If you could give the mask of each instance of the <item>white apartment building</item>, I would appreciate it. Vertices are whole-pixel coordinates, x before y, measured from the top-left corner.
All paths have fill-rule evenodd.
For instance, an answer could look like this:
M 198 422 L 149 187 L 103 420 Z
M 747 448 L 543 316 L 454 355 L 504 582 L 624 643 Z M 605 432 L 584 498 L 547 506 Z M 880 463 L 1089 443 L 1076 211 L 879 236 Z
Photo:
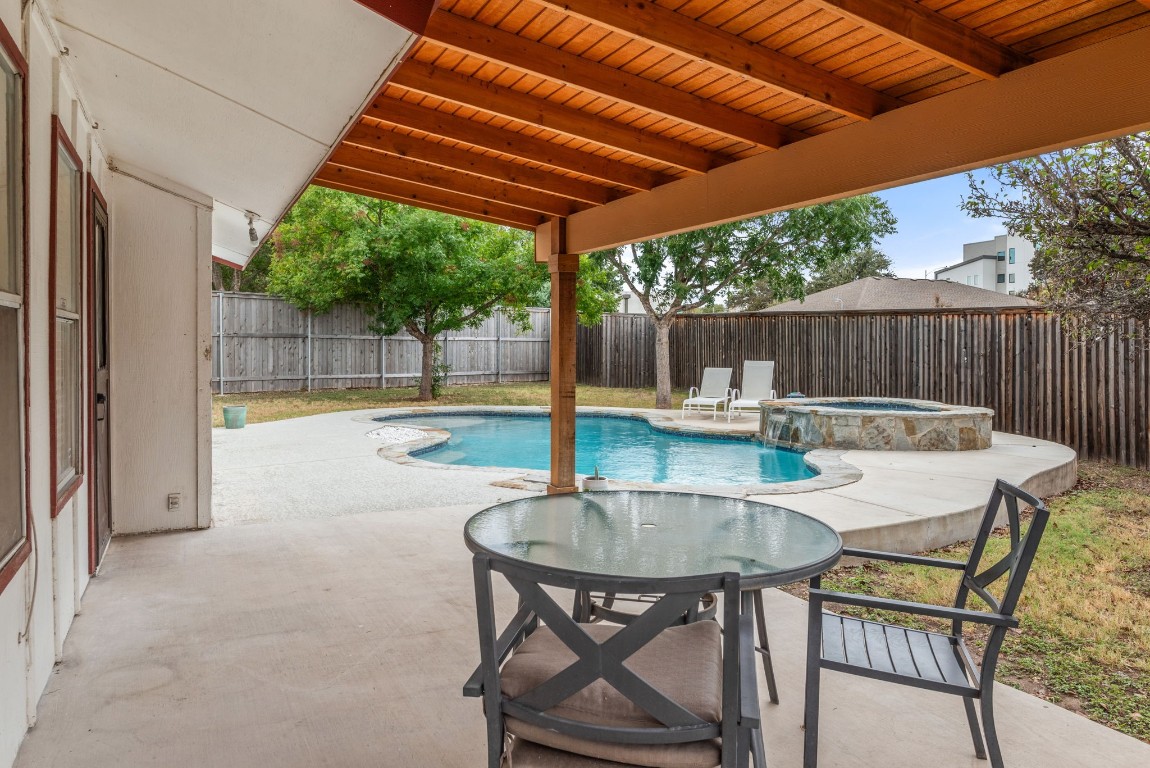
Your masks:
M 1034 247 L 1032 243 L 1019 237 L 1003 234 L 991 240 L 963 244 L 963 262 L 935 271 L 935 279 L 955 282 L 1013 295 L 1027 290 L 1031 286 L 1032 276 L 1030 267 L 1034 254 Z

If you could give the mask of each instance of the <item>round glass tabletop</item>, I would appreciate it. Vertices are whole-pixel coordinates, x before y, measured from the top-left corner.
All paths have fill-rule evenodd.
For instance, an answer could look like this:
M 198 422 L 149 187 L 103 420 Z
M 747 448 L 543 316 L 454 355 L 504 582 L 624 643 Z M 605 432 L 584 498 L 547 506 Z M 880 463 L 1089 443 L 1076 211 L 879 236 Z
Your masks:
M 660 579 L 737 572 L 745 589 L 776 586 L 808 578 L 833 566 L 841 556 L 843 542 L 835 530 L 816 519 L 788 509 L 747 500 L 690 493 L 642 491 L 615 491 L 532 497 L 499 504 L 475 514 L 465 525 L 465 539 L 470 550 L 534 565 L 599 576 Z

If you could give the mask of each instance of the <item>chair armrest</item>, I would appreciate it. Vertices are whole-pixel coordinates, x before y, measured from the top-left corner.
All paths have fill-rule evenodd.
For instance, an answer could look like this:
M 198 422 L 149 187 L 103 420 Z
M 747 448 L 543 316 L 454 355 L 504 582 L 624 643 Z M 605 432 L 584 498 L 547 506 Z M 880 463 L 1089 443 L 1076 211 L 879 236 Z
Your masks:
M 689 390 L 688 395 L 688 399 L 690 399 L 698 396 L 698 391 L 699 393 L 698 387 L 692 386 Z
M 732 395 L 736 390 L 730 389 L 732 388 L 727 388 L 725 392 L 725 398 L 727 402 L 731 402 L 733 398 Z
M 936 567 L 958 570 L 966 569 L 967 561 L 956 561 L 913 555 L 849 548 L 843 547 L 843 557 L 854 557 Z
M 817 589 L 810 589 L 809 598 L 813 610 L 825 603 L 852 605 L 919 615 L 926 615 L 941 618 L 1007 627 L 1017 627 L 1020 621 L 1013 616 L 905 601 Z
M 482 665 L 479 665 L 464 684 L 462 693 L 464 697 L 480 697 L 483 695 L 482 672 Z
M 772 389 L 769 392 L 769 398 L 772 400 L 778 399 L 776 390 Z
M 731 401 L 735 401 L 740 399 L 740 390 L 736 389 L 730 389 L 728 391 Z
M 496 641 L 496 648 L 497 664 L 501 665 L 524 637 L 527 629 L 535 618 L 534 612 L 525 606 L 520 608 Z M 463 697 L 481 697 L 483 693 L 483 668 L 481 663 L 473 672 L 463 686 Z
M 740 725 L 751 728 L 758 728 L 761 720 L 757 692 L 757 671 L 754 652 L 754 627 L 752 613 L 739 616 L 739 654 L 740 684 L 739 689 Z

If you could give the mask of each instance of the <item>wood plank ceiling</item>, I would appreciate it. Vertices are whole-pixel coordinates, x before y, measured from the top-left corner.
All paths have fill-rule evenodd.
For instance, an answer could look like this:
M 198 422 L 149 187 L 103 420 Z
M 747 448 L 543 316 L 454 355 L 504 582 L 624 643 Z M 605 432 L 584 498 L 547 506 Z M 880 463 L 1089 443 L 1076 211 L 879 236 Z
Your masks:
M 316 184 L 524 229 L 818 135 L 1150 25 L 1150 0 L 654 0 L 445 0 L 431 17 L 424 35 L 315 178 Z M 1003 120 L 1027 119 L 1004 110 Z

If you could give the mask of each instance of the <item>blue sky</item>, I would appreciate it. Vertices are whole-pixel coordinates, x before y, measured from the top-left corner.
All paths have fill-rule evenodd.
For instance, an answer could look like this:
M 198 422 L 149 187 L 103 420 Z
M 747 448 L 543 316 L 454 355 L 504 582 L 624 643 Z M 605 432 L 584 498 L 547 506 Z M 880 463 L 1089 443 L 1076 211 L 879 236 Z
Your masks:
M 986 240 L 1006 231 L 998 220 L 969 218 L 959 207 L 960 199 L 969 191 L 965 173 L 950 176 L 893 189 L 878 193 L 888 204 L 898 220 L 897 233 L 880 241 L 879 248 L 892 260 L 895 273 L 900 277 L 922 278 L 925 269 L 932 279 L 934 270 L 962 261 L 962 247 L 964 243 Z

